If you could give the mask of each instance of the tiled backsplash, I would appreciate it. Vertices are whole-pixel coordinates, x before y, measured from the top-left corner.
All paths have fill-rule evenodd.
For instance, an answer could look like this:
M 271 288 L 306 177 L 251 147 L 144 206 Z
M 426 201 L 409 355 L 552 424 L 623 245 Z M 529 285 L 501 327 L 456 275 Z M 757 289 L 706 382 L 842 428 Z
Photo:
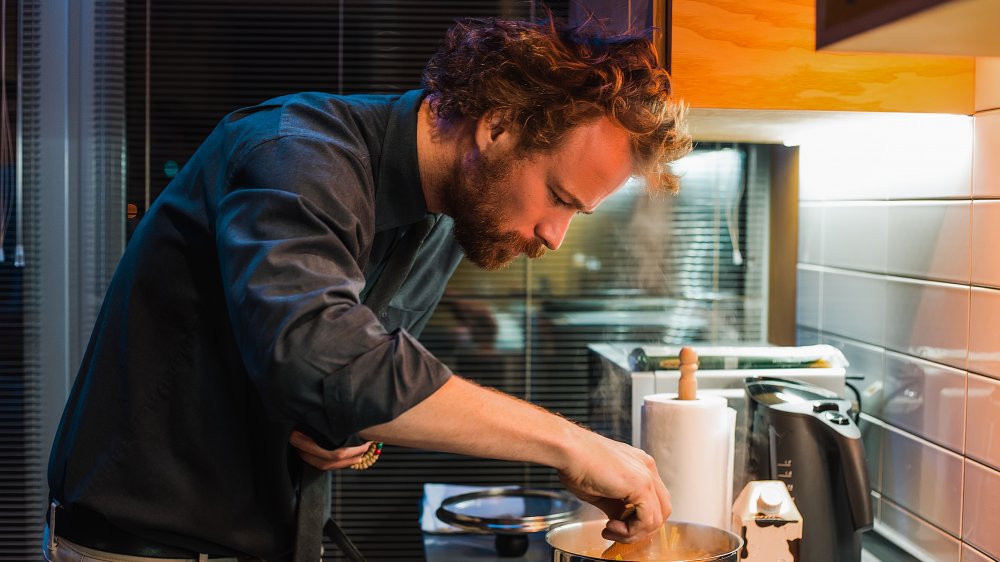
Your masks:
M 889 274 L 968 284 L 970 277 L 969 256 L 969 238 L 971 205 L 969 201 L 942 202 L 938 201 L 921 201 L 917 202 L 899 202 L 890 206 L 881 206 L 888 214 L 885 270 Z M 924 225 L 938 225 L 938 228 L 928 228 Z
M 822 209 L 823 219 L 821 234 L 821 245 L 824 265 L 839 267 L 849 267 L 855 270 L 879 273 L 884 273 L 886 265 L 886 234 L 888 213 L 886 206 L 875 202 L 860 202 L 852 204 L 832 205 Z
M 972 371 L 1000 379 L 1000 291 L 994 289 L 974 287 L 971 292 L 970 329 L 970 338 L 968 368 Z
M 975 374 L 971 372 L 968 377 L 967 412 L 968 419 L 974 422 L 969 425 L 966 432 L 965 451 L 969 457 L 1000 470 L 1000 380 L 993 379 Z
M 876 525 L 877 530 L 883 532 L 897 542 L 909 543 L 909 550 L 921 560 L 958 561 L 960 554 L 960 544 L 948 535 L 905 509 L 897 505 L 888 498 L 881 498 L 880 502 L 879 519 Z
M 969 324 L 969 287 L 965 286 L 910 279 L 887 277 L 885 294 L 885 348 L 962 368 L 966 368 Z
M 1000 151 L 1000 111 L 995 105 L 993 109 L 977 113 L 975 130 L 974 153 L 975 164 L 972 175 L 973 179 L 972 194 L 976 198 L 1000 197 L 1000 158 L 996 158 Z
M 879 532 L 924 560 L 984 562 L 1000 559 L 1000 370 L 1000 203 L 1000 171 L 1000 109 L 987 110 L 972 117 L 911 116 L 914 122 L 901 124 L 898 138 L 885 129 L 871 134 L 854 130 L 851 143 L 802 143 L 797 304 L 798 343 L 828 343 L 842 349 L 851 364 L 849 373 L 862 399 L 862 431 L 869 462 Z M 933 146 L 919 147 L 912 138 L 933 138 Z M 916 180 L 917 170 L 931 174 Z
M 826 127 L 800 139 L 800 193 L 803 200 L 849 201 L 870 201 L 896 198 L 899 187 L 906 188 L 906 199 L 969 199 L 971 192 L 972 135 L 963 119 L 945 115 L 882 114 L 871 118 L 871 126 L 862 128 L 860 122 L 846 122 L 840 127 Z M 1000 181 L 995 187 L 1000 196 Z M 1000 134 L 994 140 L 1000 143 Z
M 997 506 L 1000 506 L 1000 478 L 997 471 L 974 461 L 966 459 L 965 464 L 965 475 L 963 509 L 963 539 L 968 542 L 995 556 L 1000 550 L 1000 535 L 997 524 L 998 520 Z
M 830 334 L 843 336 L 880 346 L 884 345 L 886 328 L 884 311 L 886 300 L 886 277 L 842 270 L 826 270 L 820 272 L 820 283 L 822 287 L 820 310 L 821 325 L 817 327 Z
M 972 201 L 972 239 L 977 242 L 972 243 L 972 265 L 971 269 L 972 283 L 976 285 L 996 287 L 1000 287 L 1000 260 L 996 259 L 997 253 L 997 247 L 986 242 L 990 240 L 1000 240 L 1000 201 L 982 200 Z
M 960 453 L 964 450 L 965 433 L 966 373 L 958 369 L 888 351 L 885 355 L 883 418 L 887 423 L 925 438 L 952 451 Z

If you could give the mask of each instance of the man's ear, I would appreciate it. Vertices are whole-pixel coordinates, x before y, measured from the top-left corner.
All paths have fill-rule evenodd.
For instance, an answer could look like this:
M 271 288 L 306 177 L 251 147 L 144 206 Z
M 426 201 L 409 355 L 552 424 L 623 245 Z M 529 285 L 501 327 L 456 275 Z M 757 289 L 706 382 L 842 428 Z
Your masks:
M 475 134 L 475 139 L 478 149 L 482 152 L 486 151 L 494 145 L 504 145 L 510 142 L 511 132 L 510 122 L 504 113 L 497 111 L 490 111 L 479 118 L 477 122 Z

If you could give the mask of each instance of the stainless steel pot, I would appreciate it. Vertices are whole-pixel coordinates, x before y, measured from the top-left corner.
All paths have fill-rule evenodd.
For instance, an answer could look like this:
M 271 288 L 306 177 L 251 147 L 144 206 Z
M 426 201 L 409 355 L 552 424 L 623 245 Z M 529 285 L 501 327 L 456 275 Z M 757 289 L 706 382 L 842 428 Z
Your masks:
M 668 551 L 655 562 L 737 562 L 739 550 L 743 547 L 743 540 L 735 534 L 706 525 L 682 522 L 666 522 L 666 535 L 671 538 L 666 546 Z M 546 535 L 546 540 L 553 549 L 553 562 L 600 562 L 612 560 L 600 557 L 611 543 L 602 537 L 601 533 L 606 523 L 603 519 L 565 524 L 551 529 Z

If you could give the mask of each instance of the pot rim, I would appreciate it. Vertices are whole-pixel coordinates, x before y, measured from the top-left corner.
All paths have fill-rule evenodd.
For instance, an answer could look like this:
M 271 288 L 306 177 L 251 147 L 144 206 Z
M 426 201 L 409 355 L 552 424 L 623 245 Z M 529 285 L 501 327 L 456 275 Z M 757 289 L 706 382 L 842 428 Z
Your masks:
M 663 525 L 707 529 L 728 535 L 736 541 L 735 545 L 731 551 L 706 557 L 692 558 L 681 560 L 664 562 L 718 562 L 738 554 L 743 547 L 745 543 L 742 537 L 730 531 L 704 524 L 684 521 L 666 521 Z M 585 555 L 555 546 L 551 540 L 553 535 L 559 533 L 561 529 L 573 527 L 594 526 L 598 523 L 603 526 L 606 522 L 602 520 L 569 522 L 553 525 L 545 535 L 546 542 L 554 551 L 581 558 L 582 560 L 606 562 L 616 562 L 612 560 L 595 555 Z

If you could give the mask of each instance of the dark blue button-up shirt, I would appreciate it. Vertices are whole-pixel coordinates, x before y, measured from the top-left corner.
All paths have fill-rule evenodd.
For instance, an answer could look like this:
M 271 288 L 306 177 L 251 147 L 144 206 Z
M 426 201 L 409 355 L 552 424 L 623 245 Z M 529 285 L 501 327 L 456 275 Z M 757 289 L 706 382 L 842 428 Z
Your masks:
M 49 481 L 53 497 L 68 505 L 80 505 L 103 514 L 113 524 L 147 539 L 202 552 L 237 552 L 269 559 L 283 559 L 292 548 L 298 458 L 286 443 L 291 429 L 299 425 L 333 446 L 356 442 L 357 431 L 392 419 L 436 391 L 452 373 L 414 339 L 436 305 L 461 257 L 448 217 L 437 216 L 409 274 L 380 319 L 360 300 L 377 278 L 400 237 L 427 216 L 416 155 L 416 124 L 422 93 L 415 91 L 399 96 L 334 96 L 315 92 L 288 96 L 228 114 L 156 201 L 136 231 L 116 271 L 70 397 L 50 456 Z

